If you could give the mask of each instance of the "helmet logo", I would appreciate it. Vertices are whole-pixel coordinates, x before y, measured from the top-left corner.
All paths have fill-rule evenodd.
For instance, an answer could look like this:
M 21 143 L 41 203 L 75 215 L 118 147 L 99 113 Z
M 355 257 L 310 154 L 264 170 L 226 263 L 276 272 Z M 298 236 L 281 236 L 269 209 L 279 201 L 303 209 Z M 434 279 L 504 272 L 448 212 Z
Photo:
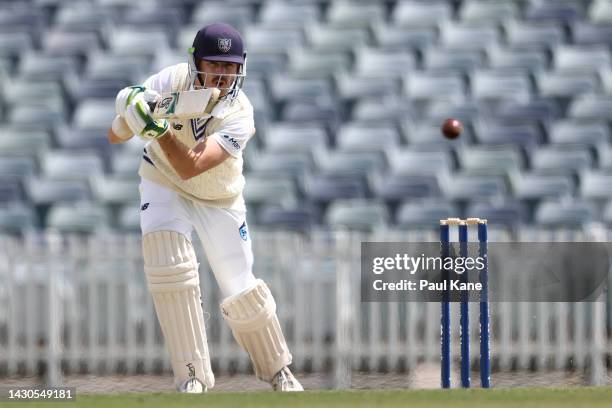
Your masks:
M 223 53 L 227 53 L 231 48 L 231 38 L 218 38 L 217 45 L 219 50 Z

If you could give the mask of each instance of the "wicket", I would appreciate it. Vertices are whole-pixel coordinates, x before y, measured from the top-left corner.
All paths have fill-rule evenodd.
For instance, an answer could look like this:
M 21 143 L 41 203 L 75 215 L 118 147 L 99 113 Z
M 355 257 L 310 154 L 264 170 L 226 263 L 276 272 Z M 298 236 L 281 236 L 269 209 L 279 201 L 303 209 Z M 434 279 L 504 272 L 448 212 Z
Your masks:
M 480 301 L 480 375 L 482 388 L 490 388 L 490 347 L 487 258 L 487 219 L 469 218 L 465 220 L 457 218 L 440 219 L 440 254 L 443 260 L 450 256 L 450 226 L 458 226 L 459 250 L 459 257 L 468 257 L 468 226 L 477 224 L 478 230 L 479 255 L 484 261 L 485 267 L 480 271 L 479 280 L 482 285 L 482 289 Z M 441 307 L 441 388 L 451 388 L 451 325 L 449 292 L 445 291 L 442 298 Z M 461 360 L 461 386 L 468 389 L 471 385 L 470 368 L 469 303 L 468 292 L 462 292 L 460 296 L 460 338 Z M 449 277 L 449 271 L 445 269 L 442 273 L 442 280 L 447 281 Z M 467 271 L 461 275 L 462 282 L 467 282 Z

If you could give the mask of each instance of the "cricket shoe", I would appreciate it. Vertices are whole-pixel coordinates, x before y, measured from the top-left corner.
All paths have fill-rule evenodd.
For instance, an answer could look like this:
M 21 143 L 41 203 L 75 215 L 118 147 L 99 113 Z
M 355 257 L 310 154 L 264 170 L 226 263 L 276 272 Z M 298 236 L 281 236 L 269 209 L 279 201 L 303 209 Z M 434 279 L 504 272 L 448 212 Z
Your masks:
M 271 382 L 274 391 L 283 392 L 297 392 L 304 391 L 303 387 L 296 378 L 292 374 L 288 367 L 283 367 L 274 377 Z
M 178 391 L 181 393 L 189 393 L 198 394 L 207 392 L 207 387 L 202 384 L 197 378 L 191 378 L 186 380 L 179 386 Z

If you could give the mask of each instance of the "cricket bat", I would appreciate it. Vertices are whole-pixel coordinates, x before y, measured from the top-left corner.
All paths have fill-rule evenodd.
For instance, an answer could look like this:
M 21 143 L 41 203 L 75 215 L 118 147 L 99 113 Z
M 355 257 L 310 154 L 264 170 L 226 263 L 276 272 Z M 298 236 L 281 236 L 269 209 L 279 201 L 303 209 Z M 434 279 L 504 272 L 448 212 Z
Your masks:
M 205 117 L 211 113 L 219 98 L 220 91 L 216 88 L 208 88 L 206 89 L 190 90 L 186 91 L 165 93 L 160 95 L 155 101 L 149 103 L 152 115 L 156 119 L 183 120 Z

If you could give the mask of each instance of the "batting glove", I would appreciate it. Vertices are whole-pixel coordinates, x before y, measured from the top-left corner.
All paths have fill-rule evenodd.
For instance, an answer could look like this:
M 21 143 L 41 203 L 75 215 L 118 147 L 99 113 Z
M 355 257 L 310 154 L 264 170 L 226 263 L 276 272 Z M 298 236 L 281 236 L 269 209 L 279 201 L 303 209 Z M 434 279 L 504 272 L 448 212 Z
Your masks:
M 115 104 L 116 114 L 123 118 L 125 115 L 126 109 L 134 100 L 136 96 L 144 92 L 146 88 L 143 86 L 130 86 L 123 89 L 117 94 Z
M 169 128 L 168 120 L 162 119 L 155 120 L 152 116 L 148 103 L 143 100 L 139 100 L 131 104 L 126 109 L 125 116 L 125 120 L 130 129 L 136 134 L 148 139 L 152 138 L 155 139 L 159 138 L 167 132 Z

